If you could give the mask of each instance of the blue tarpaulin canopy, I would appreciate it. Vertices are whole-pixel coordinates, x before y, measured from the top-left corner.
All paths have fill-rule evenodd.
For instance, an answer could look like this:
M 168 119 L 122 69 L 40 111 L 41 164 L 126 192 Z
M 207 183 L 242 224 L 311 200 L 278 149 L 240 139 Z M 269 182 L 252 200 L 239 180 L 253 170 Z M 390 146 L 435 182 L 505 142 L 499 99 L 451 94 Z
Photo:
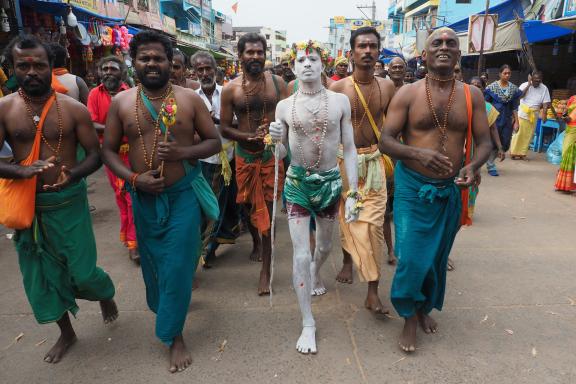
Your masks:
M 529 20 L 524 22 L 524 28 L 528 42 L 533 43 L 554 39 L 569 35 L 573 32 L 573 30 L 561 27 L 556 26 L 551 24 L 545 23 L 539 20 Z
M 499 18 L 498 19 L 499 24 L 510 21 L 515 19 L 515 10 L 519 17 L 523 18 L 524 16 L 523 8 L 520 0 L 508 0 L 490 8 L 488 14 L 498 14 Z M 469 17 L 456 22 L 446 26 L 458 32 L 464 32 L 468 30 L 469 22 Z M 485 10 L 477 13 L 478 14 L 484 14 Z

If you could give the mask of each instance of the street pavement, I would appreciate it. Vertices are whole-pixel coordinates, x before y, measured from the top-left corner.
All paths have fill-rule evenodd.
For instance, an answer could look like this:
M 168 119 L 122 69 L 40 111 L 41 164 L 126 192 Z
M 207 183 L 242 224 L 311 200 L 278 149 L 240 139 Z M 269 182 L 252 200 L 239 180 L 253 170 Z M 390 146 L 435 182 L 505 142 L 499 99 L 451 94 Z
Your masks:
M 167 372 L 167 349 L 154 337 L 154 316 L 146 307 L 144 286 L 140 272 L 128 259 L 126 250 L 118 243 L 118 220 L 113 195 L 102 169 L 89 179 L 91 204 L 97 208 L 93 215 L 100 264 L 111 276 L 116 285 L 120 317 L 114 325 L 103 326 L 98 304 L 81 301 L 77 319 L 72 322 L 80 339 L 58 365 L 49 365 L 41 360 L 58 336 L 57 325 L 37 325 L 24 294 L 15 251 L 4 229 L 0 243 L 0 383 L 131 383 L 490 383 L 576 383 L 576 297 L 575 260 L 576 197 L 554 192 L 553 187 L 557 167 L 546 163 L 542 155 L 531 154 L 532 162 L 506 161 L 500 166 L 501 177 L 484 176 L 479 195 L 474 225 L 461 230 L 452 253 L 457 269 L 449 273 L 444 311 L 432 313 L 439 322 L 439 332 L 434 335 L 419 334 L 418 350 L 409 357 L 398 349 L 397 338 L 403 323 L 395 314 L 390 318 L 376 318 L 363 308 L 366 285 L 356 281 L 351 285 L 337 284 L 334 278 L 341 264 L 341 252 L 337 242 L 322 272 L 329 293 L 312 301 L 318 329 L 318 355 L 302 356 L 295 351 L 295 344 L 300 331 L 300 315 L 291 283 L 291 245 L 285 216 L 279 213 L 273 307 L 268 298 L 256 296 L 259 264 L 248 261 L 250 246 L 249 236 L 243 235 L 236 245 L 221 247 L 215 269 L 197 272 L 200 288 L 194 291 L 184 334 L 194 358 L 193 366 L 184 372 L 172 375 Z M 394 268 L 384 265 L 380 296 L 388 303 L 389 289 Z

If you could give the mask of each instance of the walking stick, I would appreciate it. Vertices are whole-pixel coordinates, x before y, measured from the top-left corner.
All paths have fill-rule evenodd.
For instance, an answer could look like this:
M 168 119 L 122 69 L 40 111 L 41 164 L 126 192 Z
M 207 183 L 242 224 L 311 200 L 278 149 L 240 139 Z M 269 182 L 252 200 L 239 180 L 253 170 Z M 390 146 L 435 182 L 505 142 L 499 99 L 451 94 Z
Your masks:
M 273 204 L 271 220 L 271 272 L 269 285 L 270 295 L 270 307 L 274 306 L 273 305 L 273 291 L 272 289 L 274 273 L 275 249 L 275 222 L 277 207 L 277 200 L 279 176 L 279 141 L 274 147 L 274 183 Z

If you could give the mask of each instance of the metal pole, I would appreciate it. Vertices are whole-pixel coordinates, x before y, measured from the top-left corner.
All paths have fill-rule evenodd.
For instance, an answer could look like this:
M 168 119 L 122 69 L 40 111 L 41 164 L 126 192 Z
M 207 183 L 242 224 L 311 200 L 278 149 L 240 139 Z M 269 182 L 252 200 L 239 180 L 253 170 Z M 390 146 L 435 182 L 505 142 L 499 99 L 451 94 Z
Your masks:
M 490 0 L 486 0 L 486 8 L 483 23 L 481 39 L 481 45 L 479 55 L 477 76 L 478 74 L 479 78 L 481 74 L 484 67 L 484 50 L 485 32 L 487 21 L 487 17 L 489 12 L 490 4 Z M 469 39 L 470 37 L 470 30 L 469 32 Z

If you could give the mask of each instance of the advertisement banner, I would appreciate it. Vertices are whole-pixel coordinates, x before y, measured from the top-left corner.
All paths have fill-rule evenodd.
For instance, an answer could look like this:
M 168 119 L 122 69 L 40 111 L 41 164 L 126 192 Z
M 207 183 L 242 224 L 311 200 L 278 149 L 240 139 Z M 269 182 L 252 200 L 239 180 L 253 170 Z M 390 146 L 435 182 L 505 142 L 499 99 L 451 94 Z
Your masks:
M 69 4 L 88 10 L 92 12 L 97 13 L 99 12 L 97 0 L 69 0 Z
M 371 24 L 369 20 L 357 19 L 353 19 L 350 24 L 351 26 L 351 30 L 353 31 L 366 26 L 370 26 L 370 24 Z
M 482 43 L 482 31 L 483 31 L 485 15 L 474 15 L 469 17 L 468 40 L 468 53 L 473 53 L 480 52 Z M 496 32 L 498 25 L 498 14 L 489 14 L 487 17 L 485 27 L 483 52 L 489 52 L 494 50 L 496 38 Z
M 345 16 L 335 16 L 334 19 L 334 24 L 337 25 L 344 25 L 346 21 L 346 20 Z

